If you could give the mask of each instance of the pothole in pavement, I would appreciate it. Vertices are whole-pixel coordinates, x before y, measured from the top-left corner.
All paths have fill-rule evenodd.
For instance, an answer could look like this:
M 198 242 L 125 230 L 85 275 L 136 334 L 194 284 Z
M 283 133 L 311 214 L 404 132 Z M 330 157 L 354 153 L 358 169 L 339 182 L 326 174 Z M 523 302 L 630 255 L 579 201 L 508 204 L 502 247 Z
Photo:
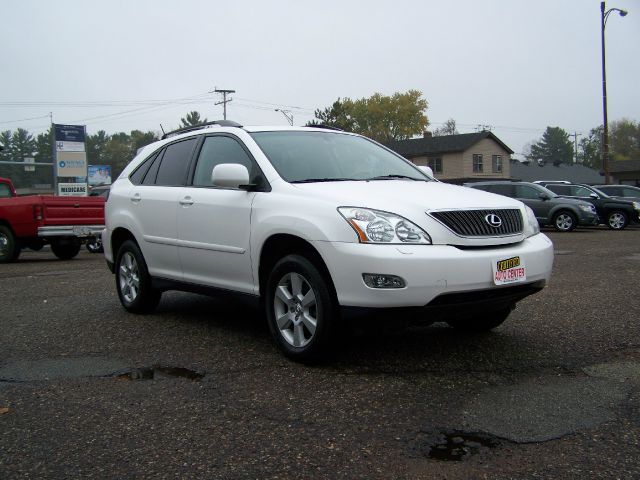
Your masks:
M 458 430 L 435 430 L 433 431 L 423 432 L 425 436 L 418 446 L 419 454 L 435 460 L 444 461 L 461 461 L 472 455 L 482 454 L 501 445 L 501 440 L 492 435 L 480 432 L 470 432 Z
M 189 380 L 194 382 L 202 379 L 205 375 L 189 369 L 181 367 L 163 366 L 155 366 L 151 367 L 137 368 L 124 373 L 116 374 L 116 378 L 123 380 L 133 381 L 142 380 L 155 380 L 165 378 L 180 378 Z
M 0 367 L 0 383 L 15 383 L 89 377 L 114 377 L 127 380 L 149 380 L 165 378 L 180 378 L 195 381 L 201 380 L 205 374 L 185 368 L 176 366 L 156 365 L 151 367 L 133 368 L 121 360 L 102 356 L 82 356 L 80 357 L 63 357 L 34 360 L 17 360 Z

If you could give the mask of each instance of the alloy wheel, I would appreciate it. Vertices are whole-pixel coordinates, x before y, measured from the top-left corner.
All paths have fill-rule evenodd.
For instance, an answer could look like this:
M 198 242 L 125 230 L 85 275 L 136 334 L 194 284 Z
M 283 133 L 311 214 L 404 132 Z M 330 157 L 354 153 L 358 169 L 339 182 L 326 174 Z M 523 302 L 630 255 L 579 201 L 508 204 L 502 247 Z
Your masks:
M 612 213 L 609 217 L 609 224 L 612 229 L 620 229 L 624 227 L 625 225 L 625 220 L 626 220 L 623 214 L 616 212 L 617 213 Z
M 123 254 L 120 264 L 119 271 L 119 284 L 122 295 L 128 304 L 135 301 L 139 293 L 140 287 L 139 268 L 134 255 L 128 251 Z
M 318 310 L 315 292 L 306 278 L 298 273 L 291 272 L 284 275 L 280 280 L 276 289 L 273 306 L 278 330 L 287 343 L 295 347 L 305 347 L 313 338 L 316 331 L 318 314 Z
M 558 215 L 556 219 L 556 224 L 557 228 L 563 231 L 569 230 L 572 228 L 573 224 L 573 218 L 568 214 L 563 213 L 563 214 Z

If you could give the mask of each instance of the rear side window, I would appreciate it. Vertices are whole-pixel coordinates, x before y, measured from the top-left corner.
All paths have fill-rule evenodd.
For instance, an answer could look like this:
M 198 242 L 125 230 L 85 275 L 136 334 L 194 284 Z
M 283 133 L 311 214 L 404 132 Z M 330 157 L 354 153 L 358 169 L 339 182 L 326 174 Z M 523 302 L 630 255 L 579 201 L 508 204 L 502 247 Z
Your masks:
M 240 164 L 246 166 L 251 180 L 259 173 L 256 165 L 238 142 L 230 137 L 222 136 L 211 136 L 206 138 L 200 152 L 195 171 L 193 181 L 193 186 L 212 186 L 211 176 L 213 169 L 216 165 L 229 163 L 232 164 Z
M 568 188 L 570 188 L 572 193 L 571 194 L 572 196 L 585 197 L 589 197 L 593 192 L 590 190 L 586 188 L 579 186 L 572 186 Z
M 163 157 L 160 163 L 155 182 L 156 185 L 167 186 L 175 186 L 184 185 L 191 156 L 194 147 L 197 141 L 196 137 L 172 144 L 166 147 Z
M 12 197 L 12 193 L 8 186 L 9 185 L 3 184 L 5 183 L 0 183 L 0 198 L 7 198 Z
M 133 184 L 137 185 L 141 184 L 146 173 L 149 167 L 157 156 L 157 153 L 147 159 L 139 166 L 136 169 L 129 177 L 129 179 Z

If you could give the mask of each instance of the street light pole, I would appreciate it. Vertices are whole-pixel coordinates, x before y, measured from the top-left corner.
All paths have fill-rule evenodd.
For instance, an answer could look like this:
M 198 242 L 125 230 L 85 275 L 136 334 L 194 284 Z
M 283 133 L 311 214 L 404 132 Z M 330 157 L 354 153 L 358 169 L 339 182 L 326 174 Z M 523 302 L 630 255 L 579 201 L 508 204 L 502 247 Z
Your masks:
M 606 21 L 609 15 L 614 11 L 619 12 L 620 16 L 626 16 L 628 12 L 617 8 L 606 10 L 605 3 L 604 1 L 600 4 L 601 10 L 601 33 L 602 55 L 602 78 L 603 100 L 603 133 L 602 164 L 605 177 L 605 184 L 610 184 L 609 157 L 609 143 L 608 124 L 607 101 L 606 78 L 605 53 L 605 31 Z

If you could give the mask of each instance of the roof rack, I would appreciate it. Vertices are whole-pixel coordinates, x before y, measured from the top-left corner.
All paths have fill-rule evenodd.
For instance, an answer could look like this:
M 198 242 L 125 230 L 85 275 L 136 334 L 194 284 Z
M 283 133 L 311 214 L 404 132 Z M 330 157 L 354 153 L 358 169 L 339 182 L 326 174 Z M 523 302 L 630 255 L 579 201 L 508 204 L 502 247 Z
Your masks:
M 305 125 L 305 127 L 312 128 L 316 128 L 332 130 L 337 131 L 344 131 L 343 129 L 336 127 L 335 127 L 328 125 L 322 124 L 318 124 L 316 125 Z
M 170 137 L 180 134 L 201 129 L 213 125 L 218 125 L 224 127 L 235 127 L 242 128 L 242 125 L 236 122 L 229 120 L 216 120 L 214 121 L 206 122 L 198 125 L 185 127 L 168 132 L 164 134 L 161 138 L 163 140 Z

